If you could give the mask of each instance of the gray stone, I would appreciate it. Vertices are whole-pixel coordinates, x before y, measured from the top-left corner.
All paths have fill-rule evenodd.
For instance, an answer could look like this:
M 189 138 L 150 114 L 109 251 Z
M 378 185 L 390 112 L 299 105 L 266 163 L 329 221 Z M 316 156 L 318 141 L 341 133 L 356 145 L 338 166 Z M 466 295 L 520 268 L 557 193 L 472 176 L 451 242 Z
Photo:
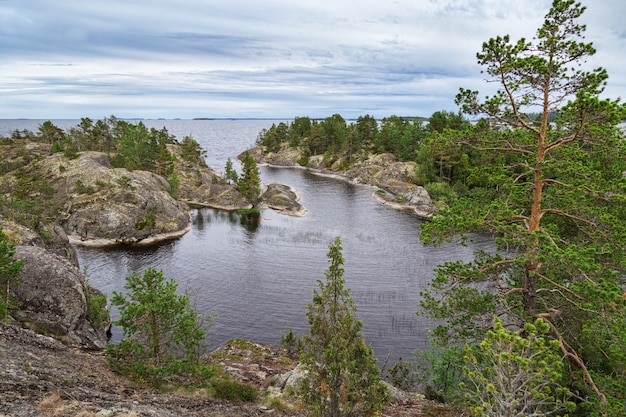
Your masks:
M 275 183 L 267 184 L 267 187 L 261 197 L 262 203 L 266 206 L 287 215 L 300 216 L 305 214 L 306 210 L 299 202 L 299 195 L 292 187 L 282 184 Z
M 92 349 L 101 349 L 105 347 L 106 340 L 102 331 L 95 331 L 86 319 L 87 307 L 87 290 L 84 278 L 80 272 L 72 262 L 41 247 L 20 245 L 16 247 L 15 259 L 24 261 L 17 279 L 18 285 L 12 288 L 15 297 L 19 303 L 18 309 L 12 312 L 12 316 L 18 320 L 34 325 L 37 329 L 51 333 L 56 336 L 65 336 L 84 347 Z

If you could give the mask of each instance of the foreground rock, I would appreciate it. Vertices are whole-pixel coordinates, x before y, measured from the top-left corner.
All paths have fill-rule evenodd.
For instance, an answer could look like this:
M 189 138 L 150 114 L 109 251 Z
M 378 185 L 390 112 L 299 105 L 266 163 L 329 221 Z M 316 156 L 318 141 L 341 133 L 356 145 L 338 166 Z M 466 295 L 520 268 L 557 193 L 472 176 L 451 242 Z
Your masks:
M 29 416 L 85 417 L 96 416 L 129 417 L 157 416 L 162 417 L 245 417 L 269 414 L 275 416 L 306 416 L 308 411 L 297 405 L 280 410 L 265 403 L 264 395 L 255 403 L 234 404 L 212 398 L 202 391 L 192 392 L 187 391 L 163 392 L 131 381 L 112 371 L 105 357 L 100 353 L 88 352 L 68 347 L 54 339 L 11 324 L 0 322 L 0 416 L 24 417 Z M 216 357 L 235 379 L 256 386 L 262 393 L 295 363 L 279 350 L 265 346 L 237 341 L 218 351 Z M 453 416 L 446 409 L 419 396 L 412 396 L 407 400 L 393 403 L 383 414 L 388 417 L 411 416 L 415 417 L 436 416 Z
M 24 417 L 29 416 L 85 417 L 94 416 L 129 417 L 149 416 L 170 417 L 203 417 L 207 416 L 222 417 L 238 417 L 259 415 L 259 406 L 255 404 L 236 405 L 191 393 L 167 394 L 131 381 L 112 371 L 102 353 L 87 352 L 67 346 L 54 339 L 12 324 L 0 323 L 0 416 Z
M 20 284 L 11 289 L 19 303 L 18 309 L 12 312 L 12 316 L 20 321 L 32 324 L 37 328 L 62 337 L 66 337 L 86 348 L 93 349 L 103 349 L 107 341 L 103 331 L 99 332 L 95 331 L 86 319 L 87 311 L 87 289 L 84 278 L 78 269 L 70 262 L 42 248 L 31 246 L 16 246 L 15 259 L 24 261 L 17 280 Z
M 281 167 L 301 167 L 301 162 L 306 161 L 306 168 L 317 174 L 348 180 L 356 184 L 370 185 L 379 188 L 374 194 L 380 201 L 395 208 L 413 211 L 418 217 L 429 219 L 436 210 L 435 205 L 425 189 L 411 182 L 417 166 L 415 162 L 397 162 L 392 154 L 375 154 L 359 158 L 349 163 L 344 159 L 338 159 L 329 166 L 323 155 L 319 155 L 307 158 L 298 148 L 287 148 L 275 153 L 265 153 L 261 145 L 248 150 L 257 163 Z
M 0 226 L 9 240 L 16 245 L 14 259 L 24 262 L 16 279 L 18 285 L 11 286 L 11 292 L 17 303 L 17 308 L 11 311 L 12 317 L 22 323 L 40 331 L 55 335 L 69 343 L 88 349 L 103 349 L 106 344 L 106 330 L 109 320 L 105 318 L 95 330 L 87 318 L 88 304 L 88 289 L 85 278 L 79 269 L 77 259 L 67 237 L 59 226 L 41 226 L 45 230 L 52 230 L 55 234 L 50 236 L 47 245 L 36 232 L 14 223 L 0 220 Z M 96 289 L 89 289 L 94 294 L 101 294 Z M 104 316 L 108 318 L 108 312 L 104 311 Z

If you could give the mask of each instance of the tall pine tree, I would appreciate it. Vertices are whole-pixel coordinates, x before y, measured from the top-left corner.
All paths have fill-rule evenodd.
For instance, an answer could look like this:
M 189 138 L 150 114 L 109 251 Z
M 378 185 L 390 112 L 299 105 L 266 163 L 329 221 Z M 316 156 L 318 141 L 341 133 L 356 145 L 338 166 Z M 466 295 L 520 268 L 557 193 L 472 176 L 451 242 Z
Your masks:
M 257 165 L 252 156 L 246 151 L 242 158 L 242 175 L 237 179 L 236 190 L 239 191 L 255 208 L 260 201 L 261 189 L 260 173 Z
M 422 237 L 428 242 L 435 242 L 469 232 L 493 232 L 502 251 L 497 254 L 479 254 L 473 263 L 455 262 L 440 266 L 429 290 L 423 292 L 422 313 L 436 319 L 446 320 L 435 332 L 444 340 L 478 342 L 494 317 L 500 317 L 513 328 L 523 328 L 524 324 L 540 318 L 547 323 L 563 354 L 572 366 L 573 383 L 582 393 L 591 390 L 602 403 L 611 387 L 598 385 L 598 375 L 617 372 L 623 374 L 624 363 L 617 365 L 607 360 L 597 367 L 588 359 L 598 356 L 583 339 L 586 327 L 614 321 L 611 316 L 623 310 L 626 266 L 626 184 L 623 134 L 618 125 L 624 109 L 619 102 L 600 98 L 608 76 L 603 68 L 585 71 L 582 65 L 595 51 L 591 43 L 582 42 L 585 26 L 577 22 L 585 8 L 572 0 L 555 0 L 532 42 L 522 39 L 513 43 L 508 36 L 494 38 L 485 43 L 477 58 L 490 78 L 501 87 L 494 95 L 481 100 L 478 92 L 462 89 L 456 99 L 466 112 L 473 115 L 486 115 L 486 119 L 456 143 L 470 148 L 480 159 L 473 162 L 469 176 L 481 180 L 474 185 L 470 196 L 457 201 L 422 227 Z M 550 124 L 550 115 L 557 118 Z
M 314 290 L 313 300 L 307 307 L 307 316 L 310 327 L 310 336 L 304 336 L 302 360 L 309 372 L 303 383 L 304 400 L 307 405 L 311 406 L 316 415 L 329 417 L 364 416 L 372 415 L 384 408 L 388 400 L 386 390 L 379 377 L 379 371 L 371 348 L 367 346 L 361 335 L 362 322 L 356 319 L 356 306 L 345 286 L 341 239 L 337 237 L 329 246 L 328 258 L 331 266 L 325 272 L 326 282 L 318 280 L 319 291 Z

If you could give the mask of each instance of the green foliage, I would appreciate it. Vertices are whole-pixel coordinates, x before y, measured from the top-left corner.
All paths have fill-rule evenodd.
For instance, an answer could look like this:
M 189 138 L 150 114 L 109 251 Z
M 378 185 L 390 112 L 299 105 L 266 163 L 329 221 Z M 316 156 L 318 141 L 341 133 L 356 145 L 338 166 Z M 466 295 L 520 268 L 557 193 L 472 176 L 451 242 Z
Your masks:
M 136 230 L 152 229 L 156 224 L 156 207 L 152 206 L 147 210 L 145 215 L 143 219 L 139 220 L 136 225 Z
M 122 197 L 123 195 L 122 201 L 126 201 L 127 196 L 134 190 L 135 190 L 135 186 L 132 183 L 132 182 L 131 178 L 125 175 L 121 175 L 116 181 L 117 185 L 122 189 Z
M 440 182 L 436 182 L 423 185 L 429 195 L 433 200 L 447 204 L 451 204 L 458 198 L 458 194 L 449 184 Z
M 233 165 L 232 160 L 228 157 L 226 162 L 224 174 L 224 179 L 227 183 L 232 184 L 237 184 L 238 180 L 238 175 L 236 171 L 233 167 Z
M 170 195 L 175 199 L 177 199 L 179 195 L 180 188 L 181 182 L 180 184 L 180 179 L 176 171 L 174 171 L 168 176 L 167 180 L 170 187 Z
M 260 173 L 257 165 L 252 156 L 246 151 L 242 158 L 242 174 L 238 179 L 235 187 L 246 199 L 252 203 L 253 207 L 256 207 L 260 200 L 261 192 L 261 186 Z
M 594 378 L 600 389 L 607 397 L 607 403 L 603 404 L 596 400 L 592 400 L 582 406 L 580 415 L 617 417 L 624 415 L 626 407 L 626 293 L 620 287 L 613 285 L 609 286 L 605 285 L 603 291 L 606 302 L 601 310 L 601 314 L 584 323 L 580 343 L 586 353 L 586 362 L 590 368 Z
M 286 349 L 288 356 L 297 356 L 301 351 L 303 347 L 303 338 L 296 336 L 292 329 L 288 328 L 281 336 L 279 343 L 282 347 Z
M 476 344 L 481 340 L 493 317 L 504 317 L 518 328 L 541 317 L 548 325 L 572 368 L 569 377 L 577 391 L 586 393 L 585 401 L 606 401 L 599 382 L 622 366 L 614 363 L 607 368 L 598 361 L 592 344 L 584 343 L 584 328 L 604 318 L 611 303 L 619 304 L 623 291 L 607 291 L 607 288 L 623 288 L 626 269 L 625 182 L 626 161 L 624 135 L 618 125 L 623 108 L 617 101 L 599 99 L 607 77 L 602 67 L 588 72 L 577 68 L 595 51 L 591 44 L 581 42 L 584 26 L 576 22 L 585 9 L 573 1 L 555 0 L 533 42 L 523 39 L 512 43 L 508 36 L 494 38 L 485 43 L 477 58 L 492 80 L 500 84 L 501 90 L 481 102 L 478 92 L 461 89 L 456 101 L 470 114 L 483 114 L 488 117 L 460 135 L 430 138 L 445 148 L 449 139 L 460 148 L 449 175 L 447 162 L 440 164 L 440 172 L 451 181 L 461 181 L 466 192 L 421 227 L 421 236 L 426 243 L 437 243 L 475 232 L 493 233 L 500 252 L 493 254 L 479 253 L 473 262 L 451 262 L 438 267 L 429 289 L 422 293 L 421 313 L 442 323 L 434 333 L 441 339 Z M 611 341 L 620 337 L 618 328 L 606 332 Z M 552 108 L 559 108 L 553 124 L 549 124 Z M 437 164 L 436 148 L 430 148 L 430 154 Z M 464 177 L 462 181 L 457 175 L 459 166 Z M 539 116 L 529 113 L 542 108 Z M 454 156 L 447 149 L 445 155 Z M 623 362 L 618 355 L 615 362 Z
M 89 276 L 87 267 L 84 267 L 83 272 L 86 281 L 87 297 L 87 307 L 86 320 L 91 324 L 94 329 L 100 329 L 109 324 L 110 322 L 110 317 L 108 308 L 106 295 L 89 285 Z
M 416 352 L 416 365 L 418 373 L 417 377 L 419 382 L 424 388 L 426 398 L 433 400 L 450 404 L 454 404 L 458 403 L 459 397 L 458 386 L 462 378 L 463 348 L 446 342 L 442 342 L 431 334 L 429 335 L 430 343 L 430 348 Z
M 165 278 L 162 272 L 148 267 L 141 276 L 135 273 L 126 278 L 125 288 L 129 291 L 128 296 L 114 291 L 110 303 L 119 309 L 120 317 L 114 324 L 121 326 L 126 337 L 118 345 L 108 345 L 106 352 L 115 367 L 136 377 L 156 382 L 168 376 L 193 367 L 197 363 L 200 346 L 207 333 L 200 325 L 196 312 L 191 309 L 188 296 L 176 294 L 177 285 L 173 280 Z
M 385 379 L 391 383 L 395 387 L 397 387 L 406 391 L 411 391 L 415 390 L 419 378 L 416 375 L 416 365 L 413 363 L 403 361 L 400 356 L 397 361 L 388 369 L 385 372 Z
M 99 329 L 106 325 L 110 319 L 107 307 L 107 300 L 106 295 L 100 293 L 90 286 L 88 284 L 87 289 L 87 311 L 86 320 L 89 321 L 94 329 Z
M 462 113 L 460 112 L 456 114 L 455 113 L 443 110 L 444 111 L 437 111 L 430 116 L 427 127 L 428 131 L 442 133 L 446 130 L 453 130 L 462 131 L 469 126 L 469 122 L 464 118 Z
M 12 173 L 13 179 L 5 182 L 0 182 L 0 215 L 32 229 L 36 229 L 39 224 L 51 223 L 57 218 L 59 207 L 54 201 L 53 197 L 56 191 L 50 184 L 44 176 L 36 173 L 30 173 L 21 168 Z
M 75 183 L 75 189 L 77 193 L 82 194 L 89 194 L 95 192 L 95 189 L 91 186 L 85 185 L 83 181 L 79 179 L 77 179 Z
M 8 315 L 11 309 L 18 307 L 10 288 L 19 284 L 15 279 L 23 265 L 23 261 L 15 261 L 13 257 L 15 253 L 15 245 L 9 241 L 1 227 L 0 230 L 0 312 L 0 320 L 4 320 Z
M 168 151 L 166 145 L 173 143 L 173 137 L 169 135 L 166 129 L 158 130 L 153 128 L 149 129 L 142 123 L 134 124 L 122 122 L 118 122 L 116 128 L 123 132 L 121 136 L 117 140 L 116 153 L 112 160 L 114 167 L 122 167 L 132 171 L 136 169 L 150 171 L 166 177 L 170 174 L 173 167 L 173 160 L 171 155 Z
M 238 382 L 229 378 L 218 378 L 220 379 L 215 379 L 211 382 L 211 386 L 213 394 L 216 398 L 224 399 L 233 402 L 250 402 L 255 400 L 258 396 L 258 392 L 256 388 L 250 385 Z
M 325 161 L 327 166 L 339 159 L 344 160 L 344 169 L 348 166 L 355 156 L 366 154 L 372 149 L 379 153 L 392 152 L 400 161 L 409 161 L 415 158 L 417 148 L 427 132 L 425 128 L 420 121 L 410 120 L 397 116 L 393 116 L 383 119 L 379 130 L 378 122 L 375 118 L 369 115 L 360 116 L 355 123 L 348 124 L 341 115 L 335 114 L 320 121 L 311 120 L 307 117 L 298 117 L 289 125 L 282 123 L 277 126 L 273 125 L 270 129 L 261 131 L 257 140 L 257 144 L 264 146 L 266 152 L 278 152 L 283 146 L 300 147 L 306 155 L 299 163 L 305 166 L 309 157 L 315 155 L 328 155 Z
M 206 167 L 206 163 L 204 159 L 206 156 L 207 152 L 201 147 L 199 143 L 189 136 L 186 136 L 180 144 L 182 152 L 182 158 L 186 161 L 190 163 L 195 164 Z
M 66 136 L 64 131 L 55 125 L 49 120 L 44 122 L 39 126 L 38 131 L 40 140 L 47 143 L 51 144 L 56 144 L 61 151 L 62 149 L 61 143 L 65 140 Z
M 313 301 L 307 307 L 307 316 L 310 327 L 310 336 L 304 336 L 301 360 L 309 372 L 303 381 L 303 400 L 318 416 L 364 416 L 373 415 L 383 410 L 389 400 L 385 387 L 380 380 L 379 373 L 371 348 L 365 344 L 361 334 L 362 323 L 355 318 L 356 306 L 345 286 L 341 240 L 338 236 L 329 246 L 328 258 L 330 265 L 325 273 L 326 281 L 318 280 L 319 290 L 314 290 Z
M 541 319 L 526 324 L 520 333 L 507 330 L 499 319 L 494 319 L 494 328 L 488 331 L 483 341 L 475 348 L 466 347 L 463 370 L 468 379 L 459 385 L 472 416 L 481 417 L 520 416 L 550 416 L 563 411 L 573 412 L 577 405 L 567 399 L 572 395 L 562 384 L 565 379 L 565 369 L 558 341 L 546 339 L 546 335 L 550 332 L 550 326 Z

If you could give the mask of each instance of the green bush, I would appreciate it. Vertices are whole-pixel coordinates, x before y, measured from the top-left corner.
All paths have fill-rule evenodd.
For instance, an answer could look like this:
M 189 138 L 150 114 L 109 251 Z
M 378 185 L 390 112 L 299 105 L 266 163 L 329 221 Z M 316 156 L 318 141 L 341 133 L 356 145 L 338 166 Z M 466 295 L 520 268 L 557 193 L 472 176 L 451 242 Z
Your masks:
M 427 399 L 433 400 L 450 404 L 454 404 L 459 398 L 458 385 L 463 377 L 462 369 L 464 352 L 462 347 L 457 346 L 447 347 L 442 345 L 433 335 L 429 336 L 431 348 L 416 352 L 416 359 L 419 383 L 424 386 L 425 394 Z
M 15 245 L 10 242 L 0 227 L 0 320 L 5 319 L 11 309 L 15 307 L 17 303 L 16 302 L 11 291 L 11 287 L 18 284 L 15 278 L 19 272 L 24 261 L 14 261 L 13 257 L 15 253 Z
M 281 336 L 279 343 L 281 346 L 287 350 L 287 355 L 292 356 L 297 356 L 300 352 L 302 348 L 303 341 L 301 337 L 296 336 L 291 328 L 288 328 Z
M 91 323 L 92 327 L 96 330 L 102 328 L 110 322 L 109 312 L 107 306 L 107 297 L 99 291 L 87 284 L 87 311 L 86 320 Z
M 75 183 L 76 192 L 80 194 L 90 194 L 95 192 L 95 190 L 92 186 L 88 185 L 85 184 L 82 180 L 78 179 L 77 179 Z
M 258 395 L 257 389 L 252 386 L 230 379 L 222 379 L 216 379 L 212 381 L 211 386 L 213 393 L 216 398 L 224 399 L 233 402 L 247 402 L 254 401 Z
M 523 332 L 509 331 L 496 317 L 493 329 L 488 331 L 477 349 L 465 348 L 463 371 L 467 379 L 459 384 L 459 389 L 464 395 L 464 405 L 473 417 L 530 416 L 553 416 L 565 411 L 570 412 L 575 411 L 576 405 L 569 400 L 573 394 L 563 385 L 566 370 L 558 340 L 549 340 L 546 336 L 550 331 L 550 326 L 540 318 L 533 323 L 526 323 Z
M 163 273 L 153 268 L 147 268 L 141 276 L 135 273 L 127 277 L 125 288 L 131 292 L 127 296 L 114 291 L 110 303 L 119 309 L 120 319 L 113 323 L 122 327 L 126 338 L 116 345 L 108 345 L 106 352 L 113 366 L 132 377 L 157 385 L 170 376 L 183 372 L 187 374 L 195 374 L 202 372 L 202 368 L 198 368 L 201 344 L 207 334 L 195 311 L 190 308 L 189 296 L 176 294 L 177 282 L 164 277 Z
M 444 203 L 448 205 L 452 203 L 457 200 L 458 196 L 457 192 L 446 183 L 440 182 L 432 182 L 425 185 L 424 187 L 433 201 L 438 201 Z

